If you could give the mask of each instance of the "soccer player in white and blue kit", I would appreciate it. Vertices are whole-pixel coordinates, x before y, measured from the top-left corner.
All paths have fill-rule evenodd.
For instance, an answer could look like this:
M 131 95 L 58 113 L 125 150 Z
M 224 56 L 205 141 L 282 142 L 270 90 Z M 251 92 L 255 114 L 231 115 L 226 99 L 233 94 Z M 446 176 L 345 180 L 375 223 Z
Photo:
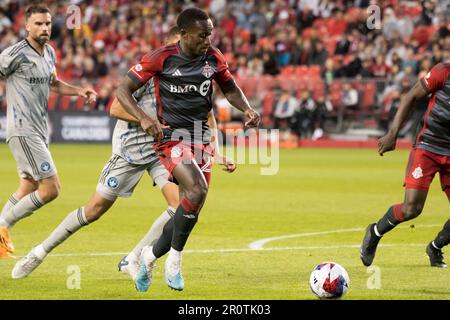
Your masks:
M 1 212 L 0 219 L 0 257 L 10 257 L 14 250 L 9 231 L 18 221 L 30 215 L 36 210 L 55 199 L 58 195 L 60 190 L 60 182 L 55 165 L 49 150 L 48 129 L 48 98 L 50 90 L 57 92 L 62 95 L 82 96 L 90 103 L 96 100 L 96 92 L 92 89 L 73 86 L 62 81 L 57 78 L 55 66 L 56 62 L 55 51 L 48 43 L 51 33 L 51 14 L 47 7 L 40 5 L 32 5 L 26 9 L 26 30 L 28 34 L 26 38 L 18 43 L 5 49 L 0 55 L 0 78 L 6 79 L 7 123 L 7 142 L 16 161 L 20 180 L 18 189 L 11 195 Z

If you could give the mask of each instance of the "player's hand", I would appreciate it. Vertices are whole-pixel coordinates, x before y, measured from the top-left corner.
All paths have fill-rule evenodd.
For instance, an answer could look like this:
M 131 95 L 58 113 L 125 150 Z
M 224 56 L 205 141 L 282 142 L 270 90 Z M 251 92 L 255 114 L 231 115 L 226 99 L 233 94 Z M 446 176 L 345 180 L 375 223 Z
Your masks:
M 388 132 L 385 136 L 381 137 L 378 141 L 378 152 L 382 157 L 385 152 L 389 152 L 390 151 L 395 150 L 397 137 L 396 135 L 390 132 Z
M 227 172 L 231 173 L 235 171 L 237 167 L 237 165 L 233 159 L 226 157 L 223 156 L 219 154 L 216 154 L 214 157 L 215 162 L 219 164 L 224 166 L 223 171 L 227 171 Z
M 97 93 L 96 91 L 90 88 L 81 88 L 78 93 L 79 96 L 85 98 L 86 102 L 90 104 L 96 101 Z
M 146 133 L 152 136 L 157 140 L 155 141 L 160 141 L 163 137 L 163 133 L 161 125 L 158 120 L 153 119 L 150 117 L 146 116 L 142 118 L 140 122 L 141 126 Z
M 260 116 L 258 112 L 251 108 L 250 108 L 244 112 L 245 117 L 246 121 L 244 125 L 246 127 L 244 128 L 249 128 L 258 127 L 260 122 Z

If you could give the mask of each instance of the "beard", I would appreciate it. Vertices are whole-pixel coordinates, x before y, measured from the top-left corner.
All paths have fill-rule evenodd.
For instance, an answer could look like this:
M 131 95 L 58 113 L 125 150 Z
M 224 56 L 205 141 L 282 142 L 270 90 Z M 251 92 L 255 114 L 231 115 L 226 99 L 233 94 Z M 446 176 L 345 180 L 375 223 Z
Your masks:
M 43 46 L 49 41 L 50 37 L 49 35 L 47 36 L 38 36 L 33 38 L 33 40 L 34 40 L 40 44 L 42 46 Z

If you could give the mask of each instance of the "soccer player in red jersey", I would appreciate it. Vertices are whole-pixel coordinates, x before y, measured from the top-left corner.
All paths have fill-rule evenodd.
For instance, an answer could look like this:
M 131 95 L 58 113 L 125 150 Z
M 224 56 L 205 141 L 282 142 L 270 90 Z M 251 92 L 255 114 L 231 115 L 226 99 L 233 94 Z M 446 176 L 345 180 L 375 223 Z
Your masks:
M 149 288 L 156 259 L 169 252 L 165 265 L 165 273 L 166 283 L 175 290 L 183 290 L 184 282 L 181 273 L 182 252 L 190 234 L 198 219 L 198 215 L 207 197 L 211 166 L 211 149 L 209 145 L 210 136 L 207 120 L 208 113 L 212 107 L 212 79 L 216 82 L 232 105 L 243 112 L 246 118 L 245 127 L 255 127 L 259 125 L 260 116 L 249 104 L 241 89 L 236 84 L 220 51 L 212 46 L 210 39 L 214 24 L 203 10 L 196 8 L 188 8 L 181 13 L 176 20 L 181 33 L 181 39 L 178 43 L 162 47 L 144 56 L 139 63 L 132 67 L 117 90 L 116 97 L 127 112 L 139 120 L 142 127 L 159 141 L 154 145 L 161 161 L 177 181 L 181 191 L 180 204 L 175 213 L 172 223 L 166 224 L 162 235 L 155 245 L 143 249 L 140 269 L 135 282 L 137 290 L 145 292 Z M 144 114 L 136 105 L 132 93 L 152 78 L 154 79 L 158 113 L 158 119 L 154 119 Z
M 368 226 L 361 247 L 361 260 L 365 266 L 370 266 L 374 259 L 377 246 L 382 236 L 400 223 L 415 218 L 421 213 L 425 203 L 429 187 L 436 173 L 439 172 L 442 189 L 450 200 L 450 62 L 436 64 L 427 75 L 419 80 L 415 85 L 403 98 L 392 125 L 387 134 L 378 140 L 378 151 L 381 156 L 386 152 L 391 151 L 395 149 L 398 132 L 408 117 L 415 101 L 431 94 L 427 112 L 424 117 L 424 124 L 412 148 L 406 170 L 405 185 L 405 195 L 403 203 L 396 204 L 390 207 L 386 213 L 379 221 Z M 448 220 L 434 240 L 427 245 L 426 252 L 429 257 L 431 266 L 438 267 L 447 267 L 443 259 L 442 248 L 450 243 L 450 220 Z

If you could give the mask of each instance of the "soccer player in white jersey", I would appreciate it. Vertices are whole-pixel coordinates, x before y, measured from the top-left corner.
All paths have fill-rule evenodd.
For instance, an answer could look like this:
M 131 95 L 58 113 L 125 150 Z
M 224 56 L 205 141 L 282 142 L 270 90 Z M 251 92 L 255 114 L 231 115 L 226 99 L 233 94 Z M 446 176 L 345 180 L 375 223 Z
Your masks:
M 50 39 L 52 18 L 48 8 L 41 5 L 32 5 L 26 9 L 26 22 L 25 27 L 28 34 L 26 38 L 18 43 L 5 49 L 0 55 L 0 78 L 6 79 L 7 123 L 7 142 L 16 161 L 20 179 L 18 188 L 11 196 L 1 211 L 0 220 L 0 257 L 6 258 L 11 256 L 14 250 L 9 231 L 18 221 L 30 215 L 36 210 L 55 199 L 60 191 L 60 182 L 55 165 L 49 150 L 48 129 L 47 125 L 48 111 L 48 97 L 51 90 L 63 95 L 81 96 L 91 103 L 96 100 L 96 92 L 89 88 L 82 88 L 65 83 L 57 78 L 55 66 L 56 58 L 54 49 L 47 43 Z
M 133 280 L 139 268 L 139 260 L 142 248 L 155 242 L 160 236 L 165 225 L 173 216 L 179 201 L 178 196 L 178 187 L 173 183 L 169 181 L 169 173 L 160 162 L 153 149 L 153 138 L 144 131 L 137 120 L 125 112 L 116 98 L 114 99 L 110 112 L 112 116 L 119 118 L 114 131 L 112 143 L 114 153 L 105 166 L 100 177 L 96 192 L 86 205 L 71 212 L 46 240 L 32 249 L 27 256 L 18 261 L 12 272 L 12 277 L 16 279 L 25 277 L 41 264 L 45 257 L 57 246 L 82 227 L 98 219 L 107 212 L 119 196 L 126 197 L 131 195 L 135 187 L 146 170 L 156 185 L 160 188 L 168 204 L 168 208 L 157 218 L 144 237 L 127 256 L 123 257 L 119 264 L 119 272 L 128 273 Z M 153 82 L 151 80 L 133 94 L 139 106 L 146 114 L 154 116 L 156 103 L 153 91 Z M 236 168 L 236 164 L 232 160 L 222 156 L 216 146 L 217 153 L 216 158 L 218 163 L 225 166 L 224 171 L 233 172 Z M 168 43 L 178 42 L 179 34 L 174 27 L 169 34 Z M 214 116 L 211 112 L 209 120 L 212 127 L 216 127 Z

